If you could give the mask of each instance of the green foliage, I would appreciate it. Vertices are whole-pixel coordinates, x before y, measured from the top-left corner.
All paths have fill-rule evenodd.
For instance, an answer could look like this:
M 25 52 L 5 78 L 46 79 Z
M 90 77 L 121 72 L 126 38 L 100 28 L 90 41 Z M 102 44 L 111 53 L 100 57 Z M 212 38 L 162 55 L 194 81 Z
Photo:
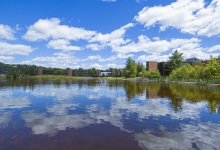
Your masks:
M 121 77 L 121 73 L 120 70 L 116 69 L 115 68 L 112 72 L 112 77 Z
M 56 70 L 56 74 L 59 75 L 61 75 L 63 72 L 63 70 L 59 68 Z
M 93 69 L 88 69 L 88 75 L 92 77 L 97 77 L 98 76 L 97 71 L 95 68 L 91 68 Z
M 136 77 L 137 73 L 137 65 L 134 60 L 133 60 L 129 57 L 126 61 L 126 66 L 124 70 L 125 76 L 127 78 L 132 78 Z
M 138 62 L 137 65 L 137 71 L 138 75 L 136 76 L 141 77 L 142 77 L 146 76 L 147 72 L 145 67 L 142 63 Z
M 126 66 L 122 74 L 127 78 L 135 78 L 136 76 L 141 77 L 142 77 L 146 76 L 147 72 L 145 66 L 141 63 L 139 62 L 137 63 L 129 57 L 126 61 Z
M 143 77 L 144 76 L 142 72 L 138 72 L 138 77 Z
M 160 74 L 159 70 L 154 70 L 147 72 L 146 75 L 147 78 L 161 78 L 161 74 Z
M 183 57 L 183 53 L 181 53 L 176 50 L 175 50 L 169 58 L 169 62 L 167 63 L 168 67 L 170 70 L 171 71 L 172 71 L 182 66 L 183 66 L 183 61 L 184 61 Z
M 18 68 L 23 68 L 23 72 L 25 75 L 29 75 L 32 76 L 36 75 L 36 72 L 35 72 L 37 68 L 37 66 L 33 65 L 25 65 L 21 66 L 23 65 L 18 65 Z
M 211 57 L 207 64 L 208 65 L 204 65 L 200 63 L 195 63 L 192 65 L 187 64 L 183 66 L 172 71 L 169 77 L 173 79 L 220 79 L 220 75 L 219 77 L 220 71 L 220 61 L 218 60 L 219 58 L 216 59 L 216 58 Z
M 8 78 L 17 78 L 21 76 L 21 74 L 20 70 L 19 70 L 16 68 L 13 67 L 9 68 L 9 69 L 6 76 Z

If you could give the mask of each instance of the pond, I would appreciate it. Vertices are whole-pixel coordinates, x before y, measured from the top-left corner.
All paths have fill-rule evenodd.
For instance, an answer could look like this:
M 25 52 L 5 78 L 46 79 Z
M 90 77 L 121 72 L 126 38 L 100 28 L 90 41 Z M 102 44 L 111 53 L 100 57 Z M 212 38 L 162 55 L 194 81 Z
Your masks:
M 0 150 L 24 150 L 28 149 L 33 150 L 37 149 L 44 150 L 52 149 L 79 150 L 161 150 L 177 149 L 184 150 L 188 149 L 203 150 L 215 150 L 220 149 L 220 88 L 194 85 L 186 85 L 166 83 L 156 83 L 129 81 L 87 80 L 55 80 L 29 79 L 19 79 L 15 80 L 0 81 Z

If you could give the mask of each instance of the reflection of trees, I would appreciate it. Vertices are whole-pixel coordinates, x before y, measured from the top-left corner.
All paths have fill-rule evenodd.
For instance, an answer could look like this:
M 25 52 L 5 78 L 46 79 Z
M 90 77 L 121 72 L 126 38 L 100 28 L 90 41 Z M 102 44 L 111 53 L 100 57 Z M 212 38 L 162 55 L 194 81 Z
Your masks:
M 216 112 L 216 108 L 219 108 L 220 104 L 220 89 L 215 87 L 200 86 L 192 85 L 185 85 L 173 84 L 169 84 L 169 88 L 170 92 L 167 92 L 167 98 L 168 96 L 171 100 L 172 106 L 175 108 L 176 112 L 178 109 L 181 109 L 182 101 L 185 100 L 189 102 L 194 103 L 205 101 L 207 101 L 208 105 L 209 110 L 210 108 L 211 113 L 214 112 Z
M 24 91 L 25 90 L 28 88 L 32 90 L 33 90 L 36 84 L 35 81 L 35 79 L 21 78 L 13 79 L 12 77 L 11 79 L 7 79 L 7 80 L 6 82 L 2 82 L 0 85 L 0 86 L 13 87 L 23 87 Z
M 147 91 L 147 95 L 149 98 L 149 93 L 153 93 L 155 94 L 152 94 L 156 96 L 160 88 L 160 84 L 156 83 L 144 82 L 126 81 L 122 83 L 124 84 L 123 85 L 125 89 L 127 98 L 129 99 L 127 100 L 131 100 L 137 95 L 141 95 L 145 93 L 145 91 Z
M 61 79 L 56 79 L 58 80 L 54 80 L 53 84 L 54 82 L 54 86 L 55 84 L 58 88 L 59 86 L 60 88 L 62 81 Z

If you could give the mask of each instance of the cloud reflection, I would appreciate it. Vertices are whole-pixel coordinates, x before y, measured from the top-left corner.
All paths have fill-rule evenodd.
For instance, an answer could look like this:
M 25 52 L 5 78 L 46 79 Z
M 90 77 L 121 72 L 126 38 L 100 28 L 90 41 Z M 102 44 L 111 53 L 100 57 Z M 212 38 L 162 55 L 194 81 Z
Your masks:
M 140 146 L 144 149 L 156 150 L 173 149 L 185 150 L 188 149 L 194 149 L 209 150 L 220 149 L 219 143 L 220 135 L 220 125 L 212 123 L 199 123 L 198 125 L 188 124 L 181 124 L 181 128 L 179 131 L 175 132 L 166 131 L 165 127 L 161 126 L 159 131 L 153 131 L 149 129 L 145 129 L 142 133 L 136 133 L 135 135 L 135 139 L 139 142 L 139 146 Z
M 13 109 L 16 108 L 20 108 L 29 107 L 31 103 L 29 99 L 27 97 L 21 96 L 15 97 L 17 96 L 13 96 L 13 92 L 11 91 L 1 91 L 0 100 L 0 110 L 1 110 L 9 108 Z

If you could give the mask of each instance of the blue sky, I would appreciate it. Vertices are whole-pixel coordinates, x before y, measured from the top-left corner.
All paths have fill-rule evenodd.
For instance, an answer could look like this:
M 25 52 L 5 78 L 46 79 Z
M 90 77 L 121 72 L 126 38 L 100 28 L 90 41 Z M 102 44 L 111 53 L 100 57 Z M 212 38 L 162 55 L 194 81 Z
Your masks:
M 178 50 L 184 54 L 184 58 L 196 57 L 200 59 L 209 59 L 210 55 L 218 57 L 220 53 L 220 0 L 113 0 L 38 0 L 34 1 L 20 0 L 0 0 L 0 62 L 9 63 L 33 64 L 48 67 L 73 68 L 93 68 L 106 69 L 112 67 L 121 68 L 125 66 L 125 62 L 128 57 L 143 63 L 147 61 L 167 61 L 170 55 L 174 50 Z

